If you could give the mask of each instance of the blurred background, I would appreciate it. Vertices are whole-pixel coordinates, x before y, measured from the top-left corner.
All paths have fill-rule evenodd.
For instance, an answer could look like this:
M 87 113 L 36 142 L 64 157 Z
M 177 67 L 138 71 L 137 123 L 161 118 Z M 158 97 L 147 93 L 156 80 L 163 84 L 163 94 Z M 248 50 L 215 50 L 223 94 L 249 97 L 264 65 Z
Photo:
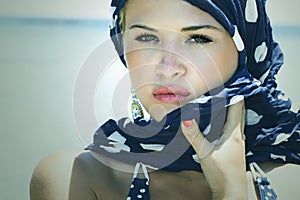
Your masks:
M 83 149 L 85 145 L 78 135 L 73 116 L 73 94 L 75 82 L 82 65 L 94 49 L 108 40 L 109 8 L 110 0 L 53 0 L 49 1 L 43 0 L 0 0 L 0 156 L 1 160 L 0 169 L 0 200 L 29 199 L 29 182 L 35 166 L 43 157 L 53 152 L 63 150 L 78 150 Z M 300 17 L 299 10 L 300 2 L 296 0 L 268 0 L 268 10 L 274 29 L 275 38 L 280 43 L 285 55 L 285 64 L 278 77 L 279 86 L 293 101 L 295 110 L 300 108 L 299 82 L 299 75 L 300 70 L 298 60 L 300 41 Z M 105 110 L 107 106 L 103 106 L 103 114 L 108 116 L 111 110 Z M 87 141 L 92 138 L 92 131 Z M 98 127 L 90 127 L 94 131 Z M 99 123 L 105 119 L 99 119 Z M 283 190 L 288 190 L 289 186 Z

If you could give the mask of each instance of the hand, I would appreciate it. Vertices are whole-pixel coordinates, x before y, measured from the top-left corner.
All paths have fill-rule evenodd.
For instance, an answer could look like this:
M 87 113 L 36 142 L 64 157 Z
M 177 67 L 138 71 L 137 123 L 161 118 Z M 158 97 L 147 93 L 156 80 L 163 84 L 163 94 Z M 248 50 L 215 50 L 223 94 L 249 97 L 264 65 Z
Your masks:
M 245 152 L 245 144 L 243 139 L 244 129 L 244 102 L 240 102 L 229 107 L 227 117 L 222 134 L 219 139 L 217 144 L 208 142 L 203 135 L 196 124 L 195 120 L 183 121 L 181 125 L 182 130 L 186 138 L 191 144 L 198 156 L 201 164 L 202 169 L 205 175 L 209 185 L 212 190 L 213 199 L 247 199 L 247 180 L 246 175 Z

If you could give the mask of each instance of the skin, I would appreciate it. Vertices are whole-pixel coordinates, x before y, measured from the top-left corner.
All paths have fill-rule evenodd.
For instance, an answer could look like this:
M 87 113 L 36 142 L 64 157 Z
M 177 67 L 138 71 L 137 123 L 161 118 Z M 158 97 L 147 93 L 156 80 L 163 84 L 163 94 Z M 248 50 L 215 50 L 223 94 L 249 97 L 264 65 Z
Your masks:
M 129 0 L 126 8 L 125 27 L 123 36 L 126 59 L 134 88 L 138 97 L 155 120 L 159 121 L 167 113 L 200 96 L 210 89 L 221 85 L 230 78 L 236 69 L 237 63 L 237 50 L 230 36 L 219 23 L 206 13 L 181 0 Z M 244 150 L 244 143 L 242 139 L 244 124 L 244 104 L 241 102 L 230 107 L 222 135 L 217 145 L 210 144 L 205 139 L 193 120 L 182 122 L 181 128 L 184 134 L 195 150 L 200 160 L 204 173 L 192 171 L 171 172 L 157 171 L 149 172 L 150 180 L 150 197 L 155 200 L 166 199 L 256 199 L 256 194 L 251 175 L 246 172 Z M 129 190 L 134 166 L 129 165 L 98 154 L 86 151 L 77 155 L 72 166 L 65 162 L 64 156 L 51 156 L 42 161 L 35 170 L 31 182 L 31 199 L 44 199 L 48 200 L 59 199 L 103 199 L 114 200 L 125 199 Z M 155 98 L 152 91 L 162 86 L 173 88 L 182 88 L 190 94 L 179 101 L 168 102 Z M 59 174 L 64 174 L 65 171 L 72 171 L 70 184 L 64 187 L 59 184 L 63 178 Z M 205 28 L 189 31 L 181 31 L 187 27 L 204 25 Z M 58 171 L 63 173 L 53 173 L 53 168 Z M 69 197 L 65 192 L 70 188 Z M 275 165 L 265 165 L 271 169 Z M 44 193 L 41 187 L 48 190 Z M 58 193 L 63 188 L 64 192 Z
M 153 0 L 147 1 L 129 0 L 126 8 L 125 25 L 125 30 L 123 34 L 125 56 L 134 89 L 138 97 L 145 108 L 151 115 L 157 121 L 161 120 L 163 116 L 171 111 L 200 96 L 209 90 L 221 85 L 229 79 L 235 71 L 237 66 L 238 54 L 234 43 L 231 37 L 225 29 L 211 16 L 186 2 L 178 0 L 169 0 L 163 1 Z M 168 102 L 159 100 L 153 96 L 153 91 L 160 86 L 180 88 L 188 91 L 189 95 L 182 100 L 175 102 Z
M 125 30 L 123 34 L 125 56 L 132 82 L 138 97 L 146 109 L 155 120 L 161 120 L 165 114 L 202 95 L 207 91 L 223 84 L 232 76 L 237 67 L 238 53 L 235 45 L 230 35 L 212 16 L 183 1 L 175 0 L 158 1 L 154 0 L 147 1 L 131 0 L 127 3 L 125 19 Z M 183 132 L 194 148 L 203 166 L 205 176 L 212 191 L 213 199 L 247 199 L 247 186 L 244 145 L 242 138 L 243 130 L 241 123 L 243 108 L 235 105 L 232 116 L 237 113 L 236 119 L 232 118 L 232 122 L 226 123 L 220 144 L 216 148 L 204 139 L 198 127 L 194 121 L 184 121 L 182 128 Z M 187 91 L 184 97 L 174 101 L 168 98 L 156 98 L 156 90 L 161 87 Z M 236 191 L 236 184 L 243 186 Z M 227 166 L 222 168 L 214 166 Z M 180 13 L 181 17 L 177 17 Z
M 182 121 L 182 129 L 184 134 L 195 150 L 200 160 L 202 168 L 213 194 L 213 199 L 247 199 L 247 185 L 245 153 L 245 144 L 242 138 L 244 123 L 244 105 L 242 101 L 229 109 L 226 123 L 225 124 L 222 135 L 217 145 L 209 143 L 202 134 L 194 120 L 186 121 Z
M 137 0 L 129 0 L 126 8 L 124 40 L 125 55 L 132 82 L 138 97 L 154 119 L 159 121 L 165 114 L 198 97 L 207 91 L 220 85 L 229 79 L 236 70 L 237 62 L 237 50 L 230 36 L 219 23 L 218 23 L 209 15 L 181 0 L 149 0 L 145 1 Z M 241 138 L 243 128 L 241 123 L 243 108 L 240 104 L 231 107 L 229 115 L 230 119 L 226 126 L 228 130 L 223 134 L 224 142 L 216 150 L 202 158 L 198 150 L 202 146 L 201 133 L 193 121 L 187 126 L 181 127 L 188 140 L 192 134 L 196 134 L 195 140 L 190 141 L 204 165 L 205 174 L 193 171 L 168 172 L 162 171 L 154 171 L 149 173 L 151 183 L 149 187 L 151 199 L 212 199 L 247 199 L 247 186 L 246 171 L 244 161 L 244 144 Z M 102 155 L 87 152 L 80 155 L 74 160 L 70 189 L 70 199 L 125 199 L 132 179 L 133 166 L 113 160 Z M 153 96 L 153 91 L 161 86 L 188 91 L 188 95 L 183 100 L 177 101 L 161 101 Z M 234 165 L 230 165 L 226 170 L 213 165 L 224 166 L 234 159 Z M 236 175 L 231 177 L 230 169 L 234 169 Z M 233 148 L 242 150 L 231 154 Z M 239 192 L 232 189 L 239 185 Z M 174 20 L 179 14 L 183 14 L 181 18 Z M 192 26 L 196 30 L 189 30 Z M 220 159 L 226 155 L 227 159 Z M 165 112 L 160 112 L 162 107 Z M 208 80 L 206 74 L 210 75 Z
M 222 84 L 232 76 L 237 66 L 237 51 L 232 39 L 222 26 L 209 15 L 183 1 L 175 0 L 160 1 L 156 0 L 145 1 L 135 0 L 130 0 L 127 5 L 125 19 L 125 30 L 123 34 L 125 56 L 132 82 L 138 97 L 154 119 L 159 121 L 167 113 L 187 102 Z M 239 105 L 230 109 L 230 121 L 226 126 L 227 131 L 223 136 L 225 143 L 213 153 L 203 158 L 199 157 L 203 161 L 205 172 L 204 174 L 192 171 L 170 172 L 154 171 L 150 173 L 150 194 L 152 199 L 164 199 L 168 198 L 181 199 L 187 198 L 192 199 L 211 199 L 211 195 L 215 199 L 247 199 L 247 184 L 244 151 L 244 144 L 241 138 L 243 128 L 241 122 L 243 107 Z M 126 196 L 132 175 L 133 167 L 108 158 L 99 157 L 96 153 L 96 158 L 110 167 L 103 167 L 101 171 L 106 171 L 113 176 L 104 176 L 104 183 L 110 183 L 118 188 L 118 194 L 114 192 L 115 188 L 102 184 L 98 187 L 93 188 L 98 198 L 109 199 L 113 198 L 120 199 Z M 179 100 L 161 99 L 155 98 L 154 91 L 161 86 L 187 92 L 184 98 Z M 197 152 L 202 143 L 201 133 L 193 121 L 187 126 L 181 128 L 188 139 L 190 135 L 196 134 L 195 140 L 191 143 Z M 83 194 L 77 192 L 82 187 L 70 186 L 78 189 L 71 190 L 71 200 Z M 218 168 L 211 170 L 211 166 L 225 164 L 234 161 L 226 170 Z M 173 20 L 179 13 L 183 13 L 182 17 L 177 20 Z M 233 189 L 236 184 L 241 185 L 238 192 Z M 229 172 L 232 168 L 236 172 L 234 177 Z M 234 154 L 228 155 L 235 149 L 241 149 Z M 219 162 L 219 158 L 223 158 L 227 157 L 226 161 Z M 204 78 L 206 74 L 210 74 L 209 79 Z M 160 112 L 162 107 L 165 112 Z M 77 162 L 82 163 L 79 158 Z M 188 182 L 189 187 L 185 187 Z
M 167 113 L 200 96 L 210 89 L 221 85 L 230 78 L 236 69 L 237 63 L 237 50 L 230 36 L 219 23 L 206 13 L 181 0 L 166 0 L 162 1 L 156 0 L 129 0 L 127 5 L 126 12 L 124 40 L 125 55 L 133 85 L 140 100 L 155 120 L 159 121 Z M 243 109 L 241 104 L 230 107 L 230 119 L 226 126 L 228 130 L 223 135 L 224 140 L 216 150 L 202 158 L 199 150 L 202 145 L 203 139 L 199 130 L 193 122 L 185 122 L 182 129 L 188 140 L 193 137 L 192 144 L 203 164 L 205 170 L 204 174 L 193 171 L 170 172 L 158 171 L 149 172 L 151 182 L 150 187 L 150 193 L 151 199 L 212 199 L 247 199 L 247 183 L 244 162 L 244 144 L 241 138 L 243 128 L 241 122 Z M 76 157 L 73 163 L 69 195 L 69 199 L 125 199 L 130 186 L 134 166 L 119 162 L 107 157 L 89 152 L 85 152 Z M 189 92 L 181 101 L 161 101 L 153 96 L 153 91 L 161 86 L 173 88 L 179 88 Z M 34 187 L 40 185 L 33 177 L 32 186 L 32 199 L 41 195 L 36 195 Z M 215 165 L 224 166 L 234 159 L 236 165 L 227 168 L 211 167 Z M 234 179 L 230 178 L 230 168 L 237 172 Z M 239 192 L 232 190 L 234 184 L 240 185 Z M 231 154 L 231 146 L 242 150 Z M 220 159 L 226 154 L 227 160 Z M 196 30 L 189 30 L 192 26 Z M 179 13 L 182 17 L 178 19 Z
M 252 196 L 251 200 L 255 198 L 255 192 L 252 183 L 251 176 L 248 176 L 248 184 L 244 167 L 244 157 L 240 151 L 243 152 L 242 127 L 241 115 L 243 114 L 243 103 L 239 103 L 229 108 L 228 119 L 225 126 L 222 142 L 210 153 L 204 157 L 198 152 L 204 167 L 205 174 L 193 171 L 168 172 L 164 171 L 149 171 L 150 181 L 150 195 L 151 199 L 159 200 L 170 199 L 208 199 L 235 199 L 247 199 L 247 187 L 252 191 L 248 194 Z M 76 200 L 87 199 L 91 200 L 104 199 L 113 200 L 126 199 L 131 183 L 134 166 L 114 160 L 108 157 L 87 151 L 76 157 L 73 164 L 70 187 L 69 199 Z M 200 147 L 204 141 L 193 123 L 187 127 L 182 124 L 182 128 L 188 139 L 193 138 L 193 133 L 198 136 L 191 142 L 194 148 Z M 227 155 L 225 160 L 220 158 L 224 157 L 228 153 L 232 153 L 232 157 Z M 218 166 L 224 166 L 225 163 L 228 167 L 215 167 Z M 221 186 L 230 186 L 231 187 L 223 187 Z M 232 171 L 235 172 L 233 176 Z M 234 163 L 229 162 L 234 161 Z

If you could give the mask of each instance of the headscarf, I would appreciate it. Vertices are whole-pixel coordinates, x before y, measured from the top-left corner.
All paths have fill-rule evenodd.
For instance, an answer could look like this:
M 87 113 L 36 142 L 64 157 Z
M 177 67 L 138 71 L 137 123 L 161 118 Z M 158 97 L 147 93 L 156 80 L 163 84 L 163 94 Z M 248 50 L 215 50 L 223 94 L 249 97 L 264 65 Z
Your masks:
M 300 164 L 300 113 L 291 112 L 291 101 L 282 99 L 283 93 L 277 89 L 275 76 L 283 63 L 283 54 L 279 46 L 273 39 L 272 28 L 265 7 L 266 0 L 185 0 L 190 4 L 208 13 L 213 17 L 226 29 L 233 39 L 238 51 L 238 67 L 234 75 L 221 88 L 213 90 L 184 106 L 171 112 L 160 122 L 146 119 L 140 115 L 132 122 L 125 118 L 118 121 L 110 120 L 100 127 L 94 135 L 94 142 L 87 149 L 100 153 L 107 152 L 125 162 L 143 162 L 164 170 L 177 171 L 190 169 L 201 171 L 199 161 L 193 149 L 184 138 L 180 129 L 181 120 L 196 118 L 200 129 L 213 142 L 222 130 L 227 107 L 245 99 L 246 117 L 245 131 L 246 141 L 246 163 L 270 161 L 285 163 L 295 163 Z M 113 12 L 110 33 L 113 42 L 122 62 L 127 66 L 123 54 L 120 21 L 120 12 L 127 0 L 112 0 L 111 7 Z

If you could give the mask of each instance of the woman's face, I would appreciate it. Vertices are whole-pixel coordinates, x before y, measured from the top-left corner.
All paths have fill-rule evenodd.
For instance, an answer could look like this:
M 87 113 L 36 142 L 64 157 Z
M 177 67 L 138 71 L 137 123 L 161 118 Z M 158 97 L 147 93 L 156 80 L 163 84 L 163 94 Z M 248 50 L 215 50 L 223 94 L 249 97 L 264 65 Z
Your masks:
M 164 115 L 188 102 L 197 98 L 211 89 L 220 86 L 232 76 L 237 68 L 238 54 L 236 47 L 230 35 L 213 17 L 184 1 L 180 0 L 129 0 L 125 12 L 125 24 L 123 37 L 125 56 L 133 86 L 138 97 L 145 108 L 155 120 L 160 121 Z

